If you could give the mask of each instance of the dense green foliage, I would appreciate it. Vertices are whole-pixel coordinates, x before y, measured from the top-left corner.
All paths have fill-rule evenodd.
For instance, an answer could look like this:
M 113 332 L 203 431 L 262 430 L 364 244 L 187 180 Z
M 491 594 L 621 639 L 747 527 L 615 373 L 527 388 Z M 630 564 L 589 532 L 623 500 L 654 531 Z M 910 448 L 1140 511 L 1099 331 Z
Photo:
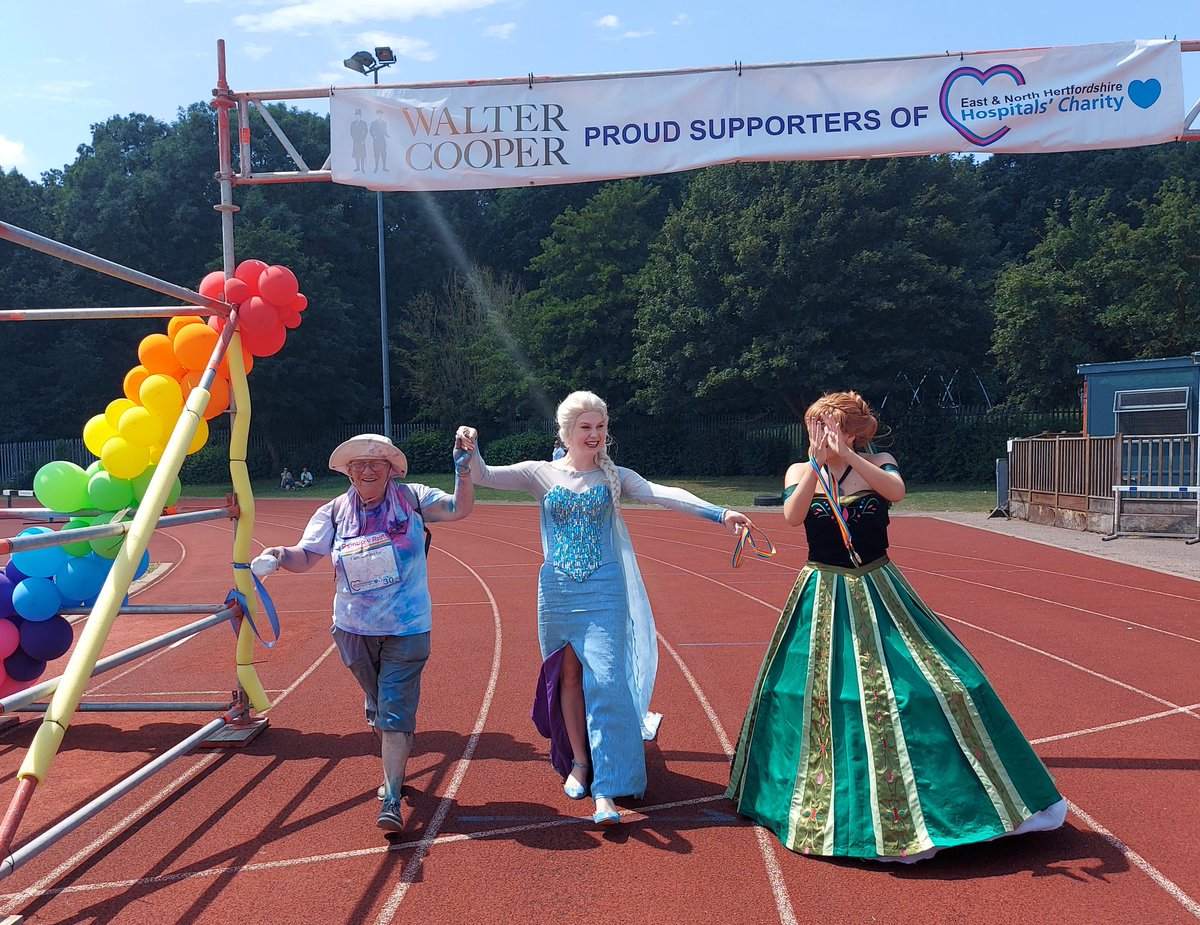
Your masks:
M 776 473 L 798 449 L 791 437 L 752 420 L 786 421 L 824 390 L 854 387 L 888 410 L 906 470 L 918 478 L 981 480 L 1007 437 L 1005 421 L 952 423 L 937 408 L 991 402 L 1012 410 L 1069 407 L 1076 402 L 1078 363 L 1185 354 L 1200 349 L 1200 145 L 1179 145 L 1043 156 L 946 157 L 735 165 L 661 177 L 541 188 L 384 196 L 393 418 L 439 428 L 407 445 L 414 471 L 449 469 L 444 437 L 456 423 L 475 423 L 505 457 L 549 453 L 545 422 L 565 391 L 587 387 L 607 397 L 623 430 L 617 460 L 651 474 Z M 254 467 L 268 473 L 280 463 L 274 445 L 337 423 L 380 421 L 380 350 L 376 194 L 358 188 L 308 183 L 237 189 L 236 253 L 292 267 L 311 306 L 281 353 L 254 364 L 254 432 L 267 441 Z M 215 116 L 198 102 L 167 123 L 136 113 L 99 123 L 73 163 L 33 182 L 14 171 L 0 174 L 0 219 L 187 287 L 221 264 Z M 118 396 L 140 339 L 164 322 L 9 323 L 0 327 L 0 442 L 77 437 L 84 421 Z M 155 294 L 10 244 L 0 244 L 0 285 L 5 308 L 163 304 Z M 328 120 L 281 105 L 270 109 L 308 163 L 321 163 L 328 149 Z M 292 170 L 282 146 L 265 132 L 255 152 L 255 171 Z M 713 414 L 738 417 L 737 431 L 713 432 L 696 424 Z M 193 479 L 219 482 L 205 453 L 188 461 Z

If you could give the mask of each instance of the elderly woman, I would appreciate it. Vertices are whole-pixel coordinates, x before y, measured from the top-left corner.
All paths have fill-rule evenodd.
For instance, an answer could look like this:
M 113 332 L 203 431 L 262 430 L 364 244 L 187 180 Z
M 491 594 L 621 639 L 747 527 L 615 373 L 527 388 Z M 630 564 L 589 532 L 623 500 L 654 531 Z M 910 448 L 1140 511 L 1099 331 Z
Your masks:
M 380 734 L 384 781 L 378 827 L 390 833 L 402 830 L 400 795 L 413 739 L 422 671 L 430 652 L 431 604 L 427 578 L 425 522 L 460 520 L 471 512 L 475 498 L 463 442 L 457 439 L 454 453 L 456 472 L 454 495 L 420 484 L 400 482 L 407 474 L 407 458 L 387 437 L 366 433 L 340 444 L 330 456 L 329 467 L 350 477 L 347 492 L 316 510 L 297 545 L 268 547 L 253 565 L 257 574 L 281 567 L 292 572 L 305 572 L 326 555 L 333 555 L 335 582 L 332 632 L 342 658 L 366 694 L 366 721 Z
M 642 795 L 648 785 L 643 740 L 654 738 L 661 716 L 648 711 L 657 665 L 657 645 L 652 614 L 620 508 L 622 499 L 653 503 L 735 528 L 751 523 L 744 514 L 714 506 L 685 491 L 648 482 L 632 470 L 615 466 L 607 453 L 608 415 L 606 403 L 590 392 L 574 392 L 561 403 L 556 414 L 565 455 L 553 461 L 535 460 L 504 467 L 488 467 L 476 451 L 471 457 L 471 479 L 492 488 L 529 491 L 540 503 L 544 562 L 539 573 L 538 628 L 543 665 L 533 714 L 541 732 L 550 738 L 551 762 L 563 777 L 566 796 L 580 800 L 590 792 L 595 801 L 594 821 L 602 826 L 620 822 L 613 798 Z M 473 450 L 476 431 L 461 427 L 457 438 Z

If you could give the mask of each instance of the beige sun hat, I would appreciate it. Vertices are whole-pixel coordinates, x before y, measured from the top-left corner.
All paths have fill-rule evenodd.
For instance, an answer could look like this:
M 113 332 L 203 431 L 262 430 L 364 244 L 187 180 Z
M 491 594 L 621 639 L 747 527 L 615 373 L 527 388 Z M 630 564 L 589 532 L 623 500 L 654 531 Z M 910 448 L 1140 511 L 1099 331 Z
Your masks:
M 348 475 L 351 461 L 359 459 L 386 459 L 390 464 L 394 475 L 403 479 L 407 474 L 408 465 L 405 454 L 385 436 L 374 434 L 362 434 L 343 442 L 331 454 L 328 465 L 330 469 Z

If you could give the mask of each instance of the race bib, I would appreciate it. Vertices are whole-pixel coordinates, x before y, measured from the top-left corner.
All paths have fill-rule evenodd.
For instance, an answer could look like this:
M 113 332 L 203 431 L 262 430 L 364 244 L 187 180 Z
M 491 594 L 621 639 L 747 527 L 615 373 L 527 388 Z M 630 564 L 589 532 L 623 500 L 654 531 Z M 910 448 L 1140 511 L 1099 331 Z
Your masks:
M 400 581 L 395 554 L 390 537 L 385 533 L 377 533 L 344 541 L 340 551 L 340 561 L 344 571 L 349 589 L 353 593 L 361 593 L 396 584 Z

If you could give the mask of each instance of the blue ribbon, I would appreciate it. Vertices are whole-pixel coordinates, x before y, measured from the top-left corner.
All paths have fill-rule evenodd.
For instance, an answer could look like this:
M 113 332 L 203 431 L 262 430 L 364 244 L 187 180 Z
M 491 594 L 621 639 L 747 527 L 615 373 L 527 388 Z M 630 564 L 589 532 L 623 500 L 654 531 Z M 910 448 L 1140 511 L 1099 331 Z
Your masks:
M 270 596 L 258 576 L 251 571 L 251 576 L 255 583 L 257 594 L 267 615 L 275 637 L 273 641 L 267 642 L 259 632 L 251 615 L 251 610 L 244 594 L 235 588 L 231 589 L 225 603 L 236 601 L 241 607 L 244 617 L 249 623 L 255 636 L 264 647 L 271 648 L 275 646 L 280 636 L 280 625 L 276 609 Z M 236 569 L 250 570 L 249 564 L 235 562 L 232 566 Z

